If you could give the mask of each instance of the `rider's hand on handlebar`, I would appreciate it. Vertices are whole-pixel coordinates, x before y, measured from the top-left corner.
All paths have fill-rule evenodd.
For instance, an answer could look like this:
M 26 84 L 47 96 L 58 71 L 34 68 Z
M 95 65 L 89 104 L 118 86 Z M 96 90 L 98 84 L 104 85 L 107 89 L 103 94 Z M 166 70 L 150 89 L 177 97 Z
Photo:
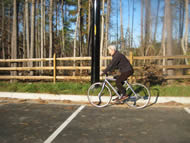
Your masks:
M 103 76 L 104 74 L 107 78 L 108 74 L 109 73 L 105 73 L 101 71 L 100 75 Z
M 104 74 L 101 70 L 100 75 L 101 76 L 105 75 Z

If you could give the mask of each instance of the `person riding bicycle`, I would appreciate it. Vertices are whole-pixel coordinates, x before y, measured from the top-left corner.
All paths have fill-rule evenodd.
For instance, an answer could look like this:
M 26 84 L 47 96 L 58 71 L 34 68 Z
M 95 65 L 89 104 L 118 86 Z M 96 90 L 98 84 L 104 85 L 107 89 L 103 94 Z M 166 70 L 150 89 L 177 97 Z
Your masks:
M 108 50 L 110 55 L 112 56 L 112 60 L 110 64 L 108 65 L 106 69 L 102 71 L 101 75 L 102 77 L 105 73 L 106 74 L 112 70 L 118 68 L 120 72 L 120 75 L 116 77 L 116 85 L 119 91 L 120 95 L 120 97 L 118 97 L 112 100 L 115 101 L 122 101 L 128 98 L 128 95 L 126 95 L 126 90 L 123 86 L 123 81 L 127 80 L 129 76 L 133 75 L 134 71 L 132 66 L 129 61 L 126 57 L 127 56 L 125 56 L 118 51 L 116 50 L 116 46 L 114 45 L 110 45 L 109 47 L 108 45 Z

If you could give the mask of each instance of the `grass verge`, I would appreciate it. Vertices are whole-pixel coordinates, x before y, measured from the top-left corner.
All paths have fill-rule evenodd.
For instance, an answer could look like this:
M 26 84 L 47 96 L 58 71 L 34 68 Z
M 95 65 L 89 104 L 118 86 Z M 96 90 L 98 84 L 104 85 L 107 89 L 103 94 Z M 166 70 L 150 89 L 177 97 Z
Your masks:
M 57 82 L 56 84 L 50 83 L 23 83 L 19 82 L 13 83 L 0 82 L 0 91 L 3 92 L 16 92 L 35 93 L 40 93 L 59 94 L 66 94 L 83 95 L 87 95 L 88 88 L 90 87 L 90 83 L 84 82 Z M 158 85 L 150 87 L 151 95 L 154 96 L 165 96 L 190 97 L 190 85 L 176 85 L 178 84 L 174 85 L 162 86 Z
M 163 86 L 157 85 L 150 88 L 151 94 L 151 95 L 155 96 L 159 95 L 160 96 L 166 96 L 181 97 L 179 96 L 184 97 L 190 97 L 190 85 L 177 85 L 173 84 L 175 85 L 171 85 Z
M 57 82 L 56 84 L 50 83 L 19 83 L 6 83 L 0 82 L 0 91 L 7 92 L 18 92 L 35 93 L 41 93 L 58 94 L 71 94 L 86 95 L 87 93 L 87 91 L 90 85 L 90 83 L 71 82 Z

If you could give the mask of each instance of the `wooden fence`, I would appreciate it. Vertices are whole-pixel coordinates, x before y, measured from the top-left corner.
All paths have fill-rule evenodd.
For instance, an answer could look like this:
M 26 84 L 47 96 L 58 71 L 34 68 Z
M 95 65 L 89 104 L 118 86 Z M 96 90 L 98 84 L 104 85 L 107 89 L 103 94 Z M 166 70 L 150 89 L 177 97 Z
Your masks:
M 72 66 L 57 66 L 57 62 L 62 61 L 62 62 L 67 61 L 77 62 L 78 61 L 88 61 L 90 64 L 91 58 L 92 57 L 74 57 L 76 58 L 71 57 L 57 58 L 55 53 L 53 58 L 33 59 L 0 59 L 0 65 L 2 65 L 6 63 L 10 63 L 6 65 L 10 65 L 12 63 L 18 63 L 37 62 L 52 62 L 53 60 L 53 66 L 49 66 L 39 67 L 41 66 L 35 67 L 16 67 L 8 66 L 0 67 L 0 79 L 3 80 L 17 79 L 22 80 L 27 80 L 25 79 L 32 80 L 51 80 L 56 83 L 56 80 L 90 80 L 90 73 L 91 67 L 90 65 L 84 66 L 73 66 L 73 63 Z M 143 66 L 137 66 L 135 65 L 136 61 L 144 61 L 142 62 L 150 61 L 161 60 L 159 61 L 168 60 L 173 60 L 177 59 L 179 60 L 190 59 L 190 56 L 180 56 L 182 55 L 176 56 L 133 56 L 133 52 L 130 52 L 130 54 L 128 58 L 130 61 L 134 66 L 135 71 L 143 68 Z M 20 75 L 14 76 L 2 74 L 2 72 L 3 72 L 7 71 L 11 73 L 11 71 L 45 71 L 48 70 L 52 71 L 52 75 L 44 76 L 40 75 L 36 76 L 31 76 L 27 75 L 27 76 Z M 81 70 L 79 71 L 85 70 L 89 71 L 89 74 L 84 76 L 85 75 L 80 75 L 76 76 L 76 75 L 69 76 L 61 75 L 57 75 L 58 70 L 63 70 L 72 71 Z M 180 64 L 176 64 L 174 65 L 156 65 L 157 68 L 164 69 L 190 69 L 190 65 Z M 167 79 L 190 79 L 190 74 L 185 74 L 187 75 L 177 75 L 169 76 L 165 75 L 164 78 Z M 113 58 L 109 57 L 102 57 L 101 60 L 110 60 Z M 101 70 L 105 68 L 105 66 L 101 66 Z

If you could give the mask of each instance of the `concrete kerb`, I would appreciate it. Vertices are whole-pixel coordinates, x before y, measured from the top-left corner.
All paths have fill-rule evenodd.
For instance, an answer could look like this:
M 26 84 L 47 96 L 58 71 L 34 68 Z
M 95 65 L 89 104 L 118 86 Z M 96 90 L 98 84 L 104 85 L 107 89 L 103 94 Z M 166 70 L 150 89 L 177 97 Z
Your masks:
M 76 101 L 81 102 L 88 101 L 87 97 L 83 95 L 69 95 L 53 94 L 48 94 L 42 93 L 44 94 L 39 93 L 41 94 L 37 93 L 26 93 L 10 92 L 0 92 L 0 98 L 7 98 L 22 99 L 29 99 L 36 100 L 34 99 L 49 100 L 61 100 L 59 101 L 68 100 L 73 101 L 78 102 Z
M 0 92 L 0 98 L 24 99 L 31 100 L 39 99 L 44 100 L 57 100 L 61 101 L 68 100 L 75 102 L 88 102 L 87 96 L 83 95 L 71 95 L 53 94 L 48 94 L 42 93 L 44 94 L 34 93 L 27 93 L 9 92 Z M 153 97 L 155 96 L 151 97 L 151 103 L 164 103 L 171 102 L 171 101 L 183 104 L 190 104 L 190 97 Z

